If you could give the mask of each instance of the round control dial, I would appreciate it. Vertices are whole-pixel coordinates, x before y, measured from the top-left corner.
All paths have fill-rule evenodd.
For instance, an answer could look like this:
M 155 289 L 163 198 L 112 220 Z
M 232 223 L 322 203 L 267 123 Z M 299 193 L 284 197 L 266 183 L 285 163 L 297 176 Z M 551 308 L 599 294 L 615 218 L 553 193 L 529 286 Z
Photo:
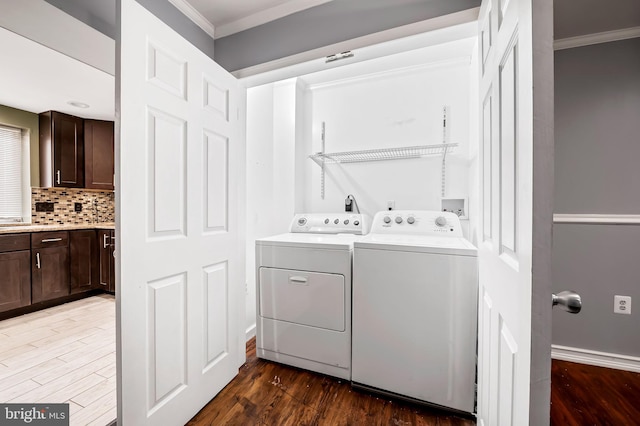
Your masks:
M 439 227 L 444 227 L 447 223 L 446 217 L 440 216 L 435 219 L 435 224 Z
M 305 218 L 299 218 L 298 220 L 298 224 L 301 226 L 303 226 L 307 223 L 307 219 Z
M 407 223 L 412 224 L 416 223 L 415 222 L 415 218 L 413 217 L 408 217 L 407 219 Z
M 338 224 L 339 223 L 339 219 L 335 219 L 334 222 L 334 224 Z
M 395 222 L 398 224 L 402 223 L 403 221 L 402 217 L 398 216 L 395 218 Z
M 391 218 L 389 216 L 385 216 L 383 219 L 384 223 L 388 223 L 387 224 L 391 222 Z

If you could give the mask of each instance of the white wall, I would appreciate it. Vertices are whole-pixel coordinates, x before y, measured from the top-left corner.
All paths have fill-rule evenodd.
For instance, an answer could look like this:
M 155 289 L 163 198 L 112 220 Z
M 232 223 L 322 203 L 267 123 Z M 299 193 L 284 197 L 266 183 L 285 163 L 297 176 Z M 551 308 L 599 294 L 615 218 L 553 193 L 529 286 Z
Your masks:
M 247 92 L 247 278 L 246 317 L 247 337 L 255 334 L 255 239 L 286 232 L 293 214 L 301 212 L 339 212 L 344 210 L 344 200 L 347 194 L 355 195 L 361 211 L 370 215 L 385 209 L 388 200 L 395 201 L 396 209 L 440 209 L 441 183 L 441 156 L 416 159 L 336 165 L 327 166 L 325 200 L 320 198 L 320 167 L 307 157 L 321 148 L 321 122 L 326 122 L 326 151 L 343 151 L 437 144 L 443 141 L 442 108 L 448 106 L 449 141 L 460 143 L 455 153 L 447 155 L 446 195 L 450 197 L 468 197 L 475 178 L 470 173 L 470 156 L 477 156 L 477 148 L 470 149 L 470 141 L 474 141 L 477 120 L 470 120 L 471 90 L 474 74 L 468 54 L 457 56 L 443 47 L 434 62 L 399 69 L 309 85 L 302 78 L 251 88 Z
M 470 66 L 468 57 L 450 61 L 330 83 L 311 86 L 311 152 L 321 151 L 321 128 L 324 121 L 326 128 L 325 152 L 332 152 L 438 144 L 443 142 L 442 111 L 444 106 L 448 106 L 449 141 L 460 143 L 456 153 L 447 155 L 446 196 L 468 196 L 469 112 L 469 76 Z M 326 166 L 324 201 L 320 194 L 321 168 L 310 160 L 306 161 L 306 185 L 304 209 L 309 212 L 330 212 L 343 211 L 345 195 L 354 194 L 362 212 L 372 215 L 387 208 L 387 201 L 394 200 L 396 209 L 440 209 L 441 183 L 441 155 L 416 159 L 330 165 Z
M 247 282 L 246 295 L 246 325 L 248 338 L 255 332 L 256 303 L 255 298 L 255 240 L 267 236 L 287 232 L 294 210 L 296 152 L 295 148 L 296 134 L 296 111 L 297 84 L 295 80 L 288 80 L 283 82 L 247 89 L 247 132 L 246 136 L 247 186 L 246 210 L 247 214 L 246 235 L 246 276 Z
M 478 43 L 476 42 L 472 54 L 469 78 L 470 112 L 469 117 L 469 197 L 468 201 L 469 217 L 469 233 L 467 237 L 474 245 L 478 246 L 479 218 L 480 185 L 479 164 L 479 110 L 480 106 L 479 93 L 479 74 Z

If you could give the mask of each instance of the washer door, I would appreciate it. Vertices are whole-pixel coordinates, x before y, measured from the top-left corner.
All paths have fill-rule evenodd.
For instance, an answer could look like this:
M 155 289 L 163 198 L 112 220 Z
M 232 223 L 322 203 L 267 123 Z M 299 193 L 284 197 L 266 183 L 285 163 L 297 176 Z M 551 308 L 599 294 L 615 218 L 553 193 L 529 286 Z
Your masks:
M 261 267 L 259 271 L 259 315 L 265 318 L 299 324 L 336 331 L 345 331 L 345 281 L 343 275 Z

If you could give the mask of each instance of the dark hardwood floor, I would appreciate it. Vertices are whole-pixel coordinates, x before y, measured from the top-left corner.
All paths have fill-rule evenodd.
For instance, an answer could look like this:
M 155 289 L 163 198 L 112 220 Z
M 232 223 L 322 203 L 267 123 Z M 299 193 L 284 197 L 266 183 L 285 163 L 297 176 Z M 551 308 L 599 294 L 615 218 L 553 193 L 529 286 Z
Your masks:
M 376 425 L 413 426 L 417 425 L 468 426 L 477 424 L 474 420 L 404 402 L 376 396 L 350 388 L 350 382 L 263 360 L 256 357 L 254 338 L 247 344 L 247 362 L 241 368 L 238 376 L 228 385 L 187 424 L 190 425 L 210 425 L 329 426 L 351 425 L 355 426 Z
M 382 397 L 353 389 L 348 382 L 299 369 L 258 359 L 255 352 L 255 338 L 247 343 L 247 363 L 241 367 L 239 375 L 193 418 L 187 425 L 199 425 L 331 426 L 350 425 L 357 426 L 382 425 L 405 426 L 428 425 L 434 426 L 475 425 L 475 420 L 405 402 Z M 587 425 L 608 426 L 640 426 L 640 374 L 623 371 L 553 360 L 552 365 L 551 426 L 583 426 Z
M 553 360 L 551 375 L 552 379 L 551 398 L 551 425 L 560 426 L 581 426 L 585 425 L 612 426 L 635 426 L 640 425 L 640 373 L 636 373 L 562 361 Z

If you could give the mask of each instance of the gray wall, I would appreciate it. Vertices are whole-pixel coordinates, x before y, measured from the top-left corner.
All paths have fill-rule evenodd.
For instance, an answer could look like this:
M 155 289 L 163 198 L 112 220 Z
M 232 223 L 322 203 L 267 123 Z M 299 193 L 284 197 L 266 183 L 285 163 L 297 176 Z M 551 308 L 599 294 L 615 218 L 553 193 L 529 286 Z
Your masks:
M 640 157 L 640 38 L 558 51 L 555 59 L 555 212 L 579 214 L 640 214 L 640 168 L 638 164 Z M 602 225 L 554 224 L 553 254 L 553 288 L 555 292 L 570 289 L 579 292 L 583 299 L 583 311 L 576 316 L 557 310 L 553 314 L 553 344 L 635 356 L 640 356 L 640 257 L 640 225 Z M 613 295 L 627 295 L 632 297 L 632 315 L 613 314 Z
M 581 294 L 583 301 L 583 310 L 577 315 L 573 315 L 554 309 L 552 331 L 554 344 L 634 356 L 640 356 L 640 226 L 556 224 L 554 228 L 554 241 L 552 270 L 554 290 L 573 289 Z M 632 315 L 613 314 L 613 295 L 626 295 L 632 297 Z
M 116 0 L 44 0 L 111 38 L 115 39 L 117 34 L 116 7 Z M 135 0 L 189 41 L 208 56 L 213 58 L 214 46 L 213 39 L 204 31 L 183 14 L 174 6 L 166 0 Z
M 161 20 L 182 36 L 212 59 L 214 58 L 214 46 L 213 39 L 203 30 L 181 12 L 174 6 L 166 0 L 135 0 Z
M 84 23 L 99 31 L 110 38 L 115 39 L 117 31 L 116 26 L 115 0 L 44 0 L 47 2 Z
M 147 9 L 227 70 L 233 71 L 362 36 L 479 6 L 480 0 L 335 0 L 229 36 L 213 41 L 210 36 L 166 0 L 135 0 Z M 115 0 L 44 0 L 72 16 L 115 40 L 117 32 Z
M 555 158 L 556 193 L 555 198 L 555 213 L 599 213 L 640 214 L 640 197 L 636 188 L 640 178 L 640 168 L 638 164 L 640 157 L 640 38 L 557 51 L 555 55 L 555 137 L 556 141 Z
M 404 25 L 480 6 L 480 0 L 448 0 L 444 1 L 424 0 L 335 0 L 238 33 L 215 40 L 216 62 L 229 71 L 233 71 L 362 36 Z

